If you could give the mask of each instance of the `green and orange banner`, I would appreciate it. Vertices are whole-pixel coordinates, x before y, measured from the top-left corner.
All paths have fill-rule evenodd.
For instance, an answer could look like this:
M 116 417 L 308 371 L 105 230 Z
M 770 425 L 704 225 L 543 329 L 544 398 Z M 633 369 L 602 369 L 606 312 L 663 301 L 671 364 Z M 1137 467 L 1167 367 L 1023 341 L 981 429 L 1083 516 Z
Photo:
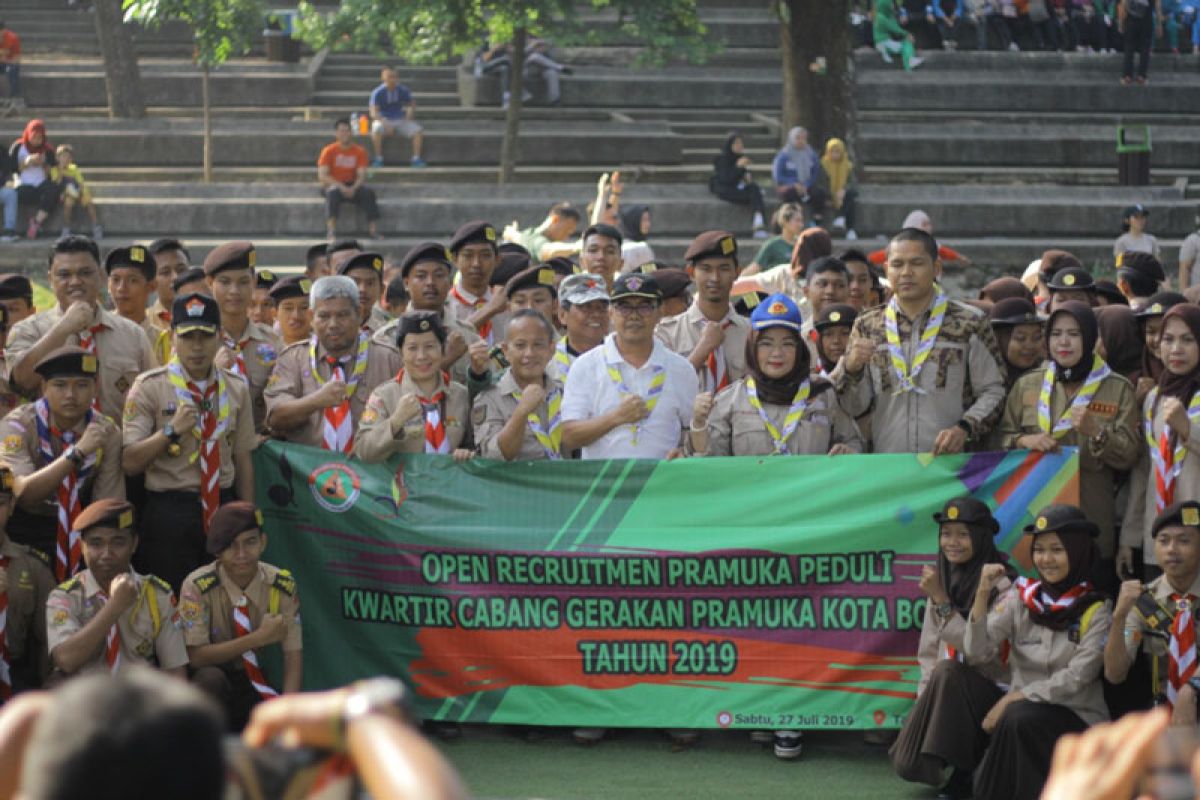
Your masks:
M 399 675 L 412 687 L 420 713 L 440 720 L 570 726 L 701 728 L 897 728 L 911 704 L 919 674 L 915 655 L 925 604 L 917 585 L 923 565 L 934 563 L 938 530 L 930 517 L 949 498 L 969 493 L 991 504 L 1002 527 L 997 542 L 1027 564 L 1020 530 L 1046 503 L 1078 501 L 1078 454 L 1073 450 L 1041 455 L 1020 451 L 953 456 L 889 455 L 498 463 L 481 459 L 458 465 L 448 457 L 416 455 L 373 466 L 309 447 L 273 442 L 256 451 L 256 478 L 269 536 L 267 560 L 294 572 L 302 599 L 306 688 L 324 688 L 379 674 Z

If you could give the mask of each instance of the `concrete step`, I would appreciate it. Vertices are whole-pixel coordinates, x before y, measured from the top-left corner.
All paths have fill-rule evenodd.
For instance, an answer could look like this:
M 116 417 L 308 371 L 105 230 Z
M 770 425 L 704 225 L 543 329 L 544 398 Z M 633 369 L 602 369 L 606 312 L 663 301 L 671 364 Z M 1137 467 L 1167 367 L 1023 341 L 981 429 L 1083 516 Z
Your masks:
M 954 73 L 966 71 L 982 71 L 1005 75 L 1037 73 L 1074 78 L 1082 75 L 1104 79 L 1120 77 L 1123 59 L 1123 54 L 1095 54 L 1076 52 L 938 51 L 931 50 L 920 53 L 925 60 L 917 72 L 924 73 Z M 1151 78 L 1173 73 L 1195 76 L 1200 70 L 1200 63 L 1195 56 L 1156 52 L 1152 57 Z M 885 64 L 874 50 L 860 49 L 855 54 L 856 71 L 863 75 L 878 72 L 895 72 L 898 66 Z
M 999 123 L 1041 126 L 1062 126 L 1081 127 L 1103 126 L 1108 129 L 1115 125 L 1151 125 L 1157 127 L 1189 126 L 1200 127 L 1200 113 L 1190 113 L 1185 108 L 1174 112 L 1132 112 L 1121 109 L 1114 114 L 1082 111 L 1040 111 L 980 110 L 958 113 L 950 111 L 937 114 L 938 126 L 951 126 L 965 123 L 974 125 Z M 860 125 L 872 124 L 923 123 L 931 122 L 928 111 L 907 111 L 899 109 L 860 109 L 857 113 L 857 120 Z
M 637 59 L 645 53 L 645 48 L 638 46 L 609 46 L 578 46 L 557 48 L 556 53 L 565 63 L 581 66 L 589 65 L 618 66 L 627 66 L 635 63 Z M 746 67 L 767 68 L 780 65 L 782 56 L 777 45 L 747 47 L 727 46 L 709 57 L 704 64 L 708 67 Z
M 370 88 L 350 91 L 346 90 L 318 90 L 313 92 L 311 96 L 312 104 L 318 106 L 357 106 L 362 109 L 366 109 Z M 459 97 L 456 91 L 413 91 L 413 97 L 418 107 L 451 106 L 459 105 Z
M 310 83 L 305 64 L 285 65 L 279 64 L 249 73 L 230 68 L 212 73 L 210 84 L 212 101 L 215 106 L 294 106 L 306 104 L 310 97 Z M 27 102 L 32 106 L 72 109 L 107 105 L 103 72 L 54 72 L 37 69 L 21 77 Z M 144 100 L 148 106 L 162 105 L 199 107 L 201 103 L 201 74 L 193 67 L 181 65 L 170 69 L 143 71 L 141 82 Z M 253 74 L 254 80 L 247 80 L 247 74 Z
M 379 79 L 378 75 L 364 79 L 354 76 L 331 76 L 322 71 L 316 81 L 316 89 L 318 93 L 347 92 L 366 97 L 376 88 Z M 457 98 L 457 81 L 453 73 L 446 76 L 419 79 L 404 83 L 412 90 L 427 93 L 433 92 L 451 94 Z
M 869 164 L 864 167 L 863 178 L 870 183 L 907 185 L 918 184 L 966 185 L 973 184 L 999 185 L 1006 184 L 1026 185 L 1049 182 L 1064 186 L 1094 186 L 1116 191 L 1117 167 L 1027 167 L 970 165 L 960 166 L 928 165 L 887 165 Z M 1160 168 L 1152 173 L 1153 184 L 1159 186 L 1174 185 L 1179 178 L 1186 178 L 1192 184 L 1200 185 L 1200 168 L 1177 168 Z

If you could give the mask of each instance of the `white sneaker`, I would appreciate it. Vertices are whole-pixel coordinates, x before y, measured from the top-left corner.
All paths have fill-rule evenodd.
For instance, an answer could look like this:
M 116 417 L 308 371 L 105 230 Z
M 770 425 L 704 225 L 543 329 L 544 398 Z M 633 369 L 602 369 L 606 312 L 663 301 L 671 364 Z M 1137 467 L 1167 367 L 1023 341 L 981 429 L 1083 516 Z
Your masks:
M 847 231 L 845 238 L 848 241 L 858 241 L 858 236 L 855 230 L 851 229 Z
M 892 58 L 888 52 L 882 47 L 876 47 L 881 56 L 884 63 L 889 64 L 894 63 Z
M 1013 52 L 1020 52 L 1020 46 L 1015 42 L 1011 42 L 1008 49 Z
M 846 226 L 845 220 L 844 216 L 837 216 L 832 223 L 832 226 L 836 229 L 845 230 Z
M 910 59 L 909 66 L 910 70 L 915 69 L 922 65 L 925 59 L 915 56 Z

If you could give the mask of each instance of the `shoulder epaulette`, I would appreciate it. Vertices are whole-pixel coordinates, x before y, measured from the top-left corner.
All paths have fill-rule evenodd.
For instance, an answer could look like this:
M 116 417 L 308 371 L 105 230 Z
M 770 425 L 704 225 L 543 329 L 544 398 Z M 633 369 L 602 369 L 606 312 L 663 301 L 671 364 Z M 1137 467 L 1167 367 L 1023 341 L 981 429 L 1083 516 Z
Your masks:
M 169 594 L 173 593 L 173 589 L 168 582 L 154 575 L 148 575 L 144 577 L 162 591 Z
M 296 591 L 296 583 L 294 577 L 286 570 L 280 570 L 274 579 L 272 586 L 292 597 Z
M 50 558 L 45 552 L 27 545 L 19 545 L 20 548 L 28 555 L 39 561 L 48 567 L 51 566 Z
M 79 575 L 75 575 L 58 585 L 57 589 L 64 591 L 71 591 L 81 585 L 81 580 Z
M 196 578 L 195 583 L 201 593 L 206 593 L 220 584 L 220 577 L 215 569 Z

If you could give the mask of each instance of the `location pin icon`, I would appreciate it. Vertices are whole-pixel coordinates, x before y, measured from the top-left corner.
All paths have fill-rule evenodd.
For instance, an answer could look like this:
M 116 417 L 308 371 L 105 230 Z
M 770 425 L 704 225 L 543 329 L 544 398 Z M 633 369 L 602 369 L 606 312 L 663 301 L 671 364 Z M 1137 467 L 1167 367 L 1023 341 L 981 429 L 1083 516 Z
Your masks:
M 886 718 L 886 713 L 882 710 L 876 710 L 873 715 L 874 720 L 877 726 L 881 726 L 885 722 Z

